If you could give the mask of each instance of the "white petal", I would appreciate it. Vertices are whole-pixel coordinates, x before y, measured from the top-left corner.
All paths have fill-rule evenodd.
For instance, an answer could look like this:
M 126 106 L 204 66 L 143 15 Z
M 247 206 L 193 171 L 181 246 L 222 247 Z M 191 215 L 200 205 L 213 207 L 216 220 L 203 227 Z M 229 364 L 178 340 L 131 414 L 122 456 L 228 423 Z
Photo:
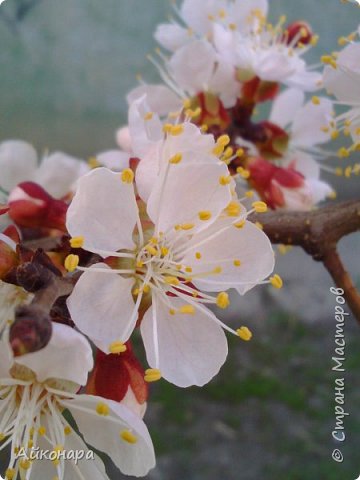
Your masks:
M 10 370 L 13 363 L 13 357 L 11 349 L 9 343 L 5 337 L 5 335 L 2 336 L 4 337 L 0 339 L 0 378 L 7 378 L 11 377 L 9 373 Z
M 315 205 L 319 203 L 327 198 L 333 193 L 333 189 L 330 185 L 325 182 L 315 179 L 308 179 L 306 182 L 309 187 L 310 188 L 312 197 L 313 205 Z
M 228 351 L 226 337 L 221 327 L 198 309 L 195 314 L 169 314 L 169 307 L 160 300 L 156 300 L 156 318 L 158 335 L 159 361 L 159 368 L 164 378 L 170 382 L 180 387 L 187 387 L 193 385 L 202 386 L 211 380 L 218 372 L 226 359 Z M 149 366 L 156 367 L 156 358 L 154 346 L 154 337 L 153 333 L 154 323 L 153 317 L 154 307 L 151 307 L 146 313 L 141 324 L 141 332 L 145 347 Z M 175 310 L 187 302 L 177 298 L 171 298 L 171 302 Z M 214 315 L 209 311 L 210 316 Z
M 293 122 L 291 138 L 293 144 L 298 146 L 309 147 L 326 142 L 330 140 L 330 134 L 321 130 L 325 127 L 328 127 L 332 118 L 331 114 L 333 110 L 333 104 L 329 99 L 320 97 L 320 105 L 315 105 L 310 101 L 302 108 L 296 114 Z
M 149 110 L 154 112 L 161 116 L 169 114 L 171 112 L 177 111 L 182 108 L 182 101 L 174 92 L 164 85 L 153 85 L 145 84 L 137 87 L 130 92 L 127 97 L 127 100 L 130 106 L 135 101 L 146 95 L 146 100 Z
M 56 198 L 62 198 L 72 191 L 73 187 L 77 180 L 84 172 L 84 167 L 86 164 L 79 159 L 70 156 L 61 152 L 55 152 L 43 158 L 39 167 L 34 175 L 34 181 L 40 185 L 51 195 Z M 89 169 L 86 167 L 85 171 Z
M 132 150 L 130 133 L 129 128 L 128 126 L 125 126 L 118 129 L 115 136 L 117 144 L 122 150 L 131 153 Z
M 208 224 L 215 220 L 222 210 L 227 206 L 231 199 L 230 186 L 220 185 L 219 180 L 221 176 L 229 176 L 226 164 L 209 164 L 205 168 L 203 164 L 184 164 L 170 165 L 165 183 L 161 177 L 154 186 L 148 201 L 147 210 L 152 221 L 156 224 L 158 231 L 166 232 L 177 224 L 190 223 L 194 224 L 193 232 L 198 229 L 206 227 L 206 222 L 200 220 L 198 216 L 200 211 L 210 211 L 212 216 Z M 160 174 L 163 178 L 164 172 Z
M 99 163 L 103 166 L 114 171 L 121 171 L 129 167 L 130 154 L 119 150 L 112 150 L 106 151 L 98 154 L 96 157 Z
M 209 18 L 209 15 L 216 16 L 221 9 L 226 9 L 228 3 L 224 0 L 184 0 L 180 10 L 182 16 L 186 24 L 190 27 L 197 33 L 201 35 L 206 35 L 211 31 L 213 23 Z
M 144 95 L 134 100 L 129 109 L 129 126 L 132 149 L 135 155 L 141 158 L 147 153 L 149 149 L 163 139 L 162 123 L 157 115 L 155 115 L 146 121 L 146 116 L 151 110 L 145 95 Z
M 78 434 L 74 431 L 65 437 L 65 444 L 64 448 L 66 452 L 74 452 L 78 452 L 78 457 L 76 465 L 74 459 L 65 460 L 64 465 L 64 480 L 79 480 L 86 477 L 86 480 L 109 480 L 103 463 L 94 451 L 94 457 L 86 459 L 86 455 L 89 453 L 89 449 Z M 50 459 L 43 458 L 33 462 L 30 478 L 37 479 L 50 479 L 55 478 L 56 468 L 54 464 Z M 51 444 L 42 436 L 38 436 L 36 444 L 40 451 L 52 451 L 55 446 Z M 45 427 L 46 431 L 49 431 L 49 425 L 53 424 L 51 415 L 47 413 L 46 418 L 43 414 L 41 421 L 41 425 Z M 84 452 L 84 457 L 80 459 L 81 452 Z
M 93 357 L 90 345 L 86 338 L 81 334 L 68 326 L 56 323 L 53 323 L 53 331 L 51 339 L 47 346 L 40 351 L 19 356 L 15 360 L 17 364 L 25 365 L 36 373 L 37 380 L 41 382 L 51 378 L 61 379 L 74 382 L 80 385 L 85 385 L 87 380 L 88 373 L 93 368 Z
M 70 411 L 75 420 L 78 427 L 86 442 L 92 447 L 107 454 L 121 471 L 123 473 L 127 475 L 132 475 L 137 477 L 146 475 L 150 469 L 155 466 L 155 460 L 154 451 L 151 439 L 147 429 L 144 423 L 138 416 L 122 405 L 116 402 L 109 400 L 105 400 L 100 397 L 85 395 L 78 395 L 72 400 L 62 402 Z M 130 430 L 137 438 L 136 444 L 131 444 L 125 441 L 120 437 L 120 433 L 125 430 Z M 96 407 L 99 402 L 107 404 L 110 408 L 110 413 L 106 416 L 101 416 L 96 413 Z
M 135 245 L 132 237 L 134 228 L 138 217 L 138 212 L 133 185 L 123 182 L 119 173 L 115 173 L 105 168 L 97 168 L 79 179 L 77 191 L 69 207 L 67 214 L 67 228 L 71 236 L 84 236 L 84 248 L 90 251 L 97 251 L 95 249 L 116 251 L 122 249 L 132 249 Z
M 279 94 L 276 98 L 273 103 L 271 112 L 269 120 L 274 123 L 283 128 L 284 128 L 294 120 L 294 117 L 297 112 L 302 106 L 304 102 L 305 97 L 304 93 L 300 90 L 296 89 L 287 89 Z
M 230 108 L 234 106 L 238 97 L 240 93 L 240 84 L 236 81 L 235 76 L 235 72 L 234 68 L 229 62 L 219 61 L 215 72 L 209 84 L 209 88 L 211 91 L 220 95 L 220 98 L 223 103 L 225 108 Z
M 230 223 L 231 218 L 218 220 L 207 229 L 194 236 L 189 244 L 193 246 L 186 254 L 181 263 L 193 268 L 193 274 L 211 271 L 219 265 L 222 269 L 221 273 L 210 275 L 200 279 L 194 278 L 193 283 L 201 290 L 215 292 L 235 288 L 242 294 L 270 275 L 274 267 L 274 253 L 268 237 L 252 223 L 247 221 L 243 228 L 238 229 Z M 195 252 L 200 252 L 201 256 L 200 261 L 195 257 Z M 241 264 L 239 267 L 234 265 L 234 260 L 240 260 Z M 204 241 L 200 246 L 196 245 Z
M 37 154 L 34 148 L 29 144 L 23 141 L 17 140 L 9 140 L 0 144 L 0 172 L 1 170 L 0 186 L 4 189 L 9 192 L 18 184 L 27 180 L 32 180 L 34 172 L 37 167 Z
M 109 345 L 115 341 L 126 341 L 129 337 L 136 323 L 137 314 L 130 324 L 129 322 L 134 309 L 134 302 L 131 293 L 131 289 L 134 283 L 133 279 L 126 279 L 114 273 L 111 273 L 111 269 L 105 264 L 100 263 L 92 266 L 90 269 L 84 272 L 76 284 L 72 293 L 67 301 L 67 305 L 69 309 L 71 316 L 77 327 L 93 341 L 97 347 L 107 353 Z M 109 268 L 109 273 L 96 272 L 97 268 Z
M 317 179 L 320 177 L 320 166 L 318 162 L 310 155 L 304 152 L 300 151 L 295 151 L 294 153 L 290 153 L 284 163 L 284 167 L 288 166 L 292 166 L 294 168 L 299 172 L 306 178 L 310 178 Z
M 214 49 L 209 42 L 201 40 L 196 40 L 182 47 L 173 55 L 169 61 L 169 66 L 176 81 L 181 87 L 192 95 L 198 93 L 207 89 L 214 71 L 216 59 L 216 54 Z
M 175 23 L 167 23 L 158 25 L 154 36 L 158 43 L 166 49 L 171 51 L 175 51 L 189 41 L 190 41 L 191 37 L 188 30 Z
M 236 23 L 238 27 L 246 33 L 253 22 L 249 22 L 250 17 L 251 19 L 252 12 L 259 11 L 266 17 L 268 10 L 268 0 L 251 0 L 247 1 L 241 0 L 235 0 L 230 11 L 231 22 Z
M 322 76 L 320 72 L 310 71 L 306 70 L 306 65 L 304 62 L 303 68 L 299 68 L 294 74 L 290 76 L 286 79 L 284 79 L 284 83 L 291 87 L 299 88 L 306 92 L 309 92 L 319 90 L 322 86 Z

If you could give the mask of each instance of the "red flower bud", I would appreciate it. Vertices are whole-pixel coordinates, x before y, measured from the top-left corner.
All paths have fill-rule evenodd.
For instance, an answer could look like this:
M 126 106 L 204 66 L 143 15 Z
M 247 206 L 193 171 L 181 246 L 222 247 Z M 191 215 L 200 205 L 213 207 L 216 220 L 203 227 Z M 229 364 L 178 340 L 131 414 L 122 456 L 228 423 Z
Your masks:
M 288 25 L 284 33 L 284 39 L 288 45 L 292 45 L 293 47 L 297 47 L 302 44 L 303 45 L 308 45 L 311 41 L 314 35 L 311 28 L 309 24 L 303 21 L 295 21 Z
M 144 379 L 144 371 L 140 363 L 135 356 L 130 343 L 126 343 L 127 350 L 120 354 L 106 354 L 99 350 L 97 351 L 94 369 L 89 380 L 86 390 L 87 394 L 93 394 L 119 402 L 123 400 L 130 387 L 138 403 L 142 405 L 146 402 L 148 395 L 148 385 Z
M 262 80 L 258 77 L 255 77 L 249 81 L 245 82 L 242 87 L 242 93 L 243 101 L 254 104 L 274 99 L 277 94 L 279 90 L 279 85 L 275 82 L 266 81 Z
M 16 224 L 22 227 L 43 228 L 51 228 L 66 231 L 65 220 L 67 208 L 67 204 L 60 200 L 55 199 L 48 194 L 42 187 L 32 182 L 22 182 L 10 193 L 8 201 L 10 207 L 9 212 L 10 216 Z

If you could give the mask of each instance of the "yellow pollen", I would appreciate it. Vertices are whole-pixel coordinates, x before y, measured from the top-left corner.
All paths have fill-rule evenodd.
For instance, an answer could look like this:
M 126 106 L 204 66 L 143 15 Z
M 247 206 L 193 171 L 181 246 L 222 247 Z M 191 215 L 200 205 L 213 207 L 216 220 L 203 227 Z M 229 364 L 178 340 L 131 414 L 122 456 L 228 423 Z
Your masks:
M 233 265 L 236 267 L 240 267 L 241 265 L 241 261 L 238 259 L 236 259 L 233 261 Z
M 234 152 L 233 148 L 231 147 L 227 147 L 225 150 L 223 155 L 226 160 L 233 156 Z
M 330 65 L 334 68 L 336 69 L 337 68 L 337 64 L 333 57 L 329 55 L 323 55 L 321 58 L 321 62 L 325 64 Z
M 201 126 L 201 131 L 202 133 L 206 133 L 207 132 L 209 128 L 208 125 L 204 124 Z
M 313 35 L 310 41 L 311 46 L 316 46 L 319 40 L 319 35 Z
M 341 167 L 337 167 L 335 170 L 336 177 L 337 176 L 343 176 L 343 169 Z
M 57 445 L 55 445 L 53 449 L 53 451 L 57 453 L 62 451 L 64 450 L 64 446 L 59 444 Z
M 151 288 L 149 284 L 145 284 L 142 289 L 145 294 L 150 292 L 150 291 Z
M 223 186 L 229 185 L 231 182 L 231 178 L 230 174 L 229 176 L 222 175 L 224 176 L 220 176 L 219 180 L 219 184 Z
M 90 157 L 87 162 L 88 166 L 92 169 L 94 169 L 101 166 L 101 165 L 97 159 L 96 157 Z
M 0 442 L 2 442 L 6 437 L 7 436 L 3 433 L 0 433 Z
M 250 177 L 250 173 L 249 170 L 245 169 L 242 167 L 238 167 L 236 171 L 242 178 L 247 179 Z
M 313 96 L 312 99 L 312 103 L 315 105 L 319 105 L 320 103 L 320 98 L 316 96 Z
M 174 276 L 165 276 L 164 279 L 165 283 L 169 284 L 170 285 L 174 285 L 176 286 L 180 284 L 180 282 L 178 278 Z
M 349 157 L 350 153 L 349 152 L 345 147 L 341 147 L 338 151 L 337 154 L 339 158 L 345 158 Z
M 230 138 L 229 136 L 225 134 L 226 135 L 221 135 L 217 140 L 217 144 L 226 147 L 230 142 Z
M 252 336 L 252 332 L 248 329 L 248 327 L 243 326 L 236 330 L 237 335 L 238 335 L 242 340 L 247 341 L 251 340 Z
M 75 271 L 78 266 L 79 262 L 79 256 L 77 255 L 71 254 L 67 256 L 64 263 L 64 266 L 67 271 L 71 273 Z
M 232 217 L 236 217 L 240 214 L 241 210 L 241 206 L 235 201 L 231 201 L 225 209 L 228 216 Z
M 207 17 L 208 17 L 208 20 L 212 21 L 216 20 L 215 19 L 214 15 L 209 14 Z
M 201 115 L 202 111 L 203 110 L 199 107 L 197 107 L 197 108 L 193 110 L 190 108 L 185 110 L 185 115 L 193 119 Z
M 98 415 L 106 416 L 109 415 L 110 411 L 110 409 L 108 405 L 102 402 L 99 402 L 96 407 L 96 411 Z
M 226 17 L 227 13 L 224 9 L 220 9 L 218 13 L 218 16 L 223 19 L 224 18 Z
M 164 247 L 161 247 L 160 251 L 162 256 L 164 257 L 165 256 L 169 253 L 169 249 L 168 248 L 163 246 Z
M 172 157 L 170 158 L 169 163 L 172 164 L 177 164 L 181 162 L 183 157 L 181 153 L 178 153 L 176 154 Z
M 84 237 L 82 236 L 77 236 L 79 237 L 74 237 L 71 239 L 70 240 L 70 246 L 73 248 L 82 248 L 84 244 Z
M 228 294 L 225 292 L 221 292 L 217 295 L 216 304 L 217 306 L 222 309 L 226 309 L 230 304 L 230 302 Z
M 158 239 L 155 237 L 151 237 L 149 241 L 151 243 L 154 245 L 157 245 L 158 243 Z
M 349 166 L 345 168 L 344 174 L 346 178 L 350 178 L 352 173 L 352 168 L 353 167 Z
M 255 225 L 258 229 L 263 230 L 264 226 L 263 228 L 263 224 L 257 221 L 256 220 Z
M 211 212 L 209 211 L 200 211 L 198 214 L 200 220 L 205 221 L 209 220 L 212 216 Z
M 34 445 L 33 440 L 29 440 L 28 443 L 28 445 L 27 445 L 30 450 L 33 446 Z
M 252 198 L 254 196 L 254 192 L 251 190 L 250 190 L 245 193 L 245 197 L 250 198 Z
M 124 431 L 120 432 L 120 437 L 126 442 L 130 444 L 136 444 L 138 440 L 136 436 L 131 432 L 128 430 L 122 430 Z
M 187 98 L 183 100 L 183 105 L 185 109 L 191 108 L 191 100 L 188 98 Z
M 202 256 L 200 252 L 196 252 L 195 255 L 196 259 L 198 259 L 198 260 L 202 258 Z
M 144 380 L 149 383 L 154 382 L 160 380 L 162 376 L 160 371 L 161 370 L 149 368 L 151 369 L 147 369 L 145 372 Z
M 154 115 L 153 112 L 147 112 L 144 117 L 144 120 L 147 121 L 151 120 L 152 119 Z
M 273 275 L 275 276 L 270 277 L 270 283 L 273 287 L 277 289 L 281 289 L 283 285 L 283 282 L 281 278 L 278 274 Z
M 65 435 L 69 435 L 73 432 L 72 431 L 71 427 L 67 425 L 67 426 L 64 427 L 64 433 Z
M 38 429 L 38 433 L 40 436 L 44 436 L 46 433 L 46 428 L 44 426 L 40 426 Z
M 30 460 L 26 459 L 22 459 L 19 463 L 20 468 L 26 470 L 28 470 L 30 468 L 31 464 Z
M 127 168 L 128 169 L 124 169 L 121 174 L 121 179 L 124 183 L 129 184 L 133 183 L 134 179 L 134 173 L 131 169 Z
M 170 315 L 175 315 L 176 311 L 174 309 L 170 309 L 169 311 Z
M 123 342 L 119 341 L 115 341 L 109 345 L 109 350 L 111 354 L 119 354 L 125 352 L 127 349 L 126 345 Z
M 253 202 L 252 206 L 254 209 L 256 213 L 265 213 L 267 210 L 267 205 L 265 202 L 261 201 L 255 201 L 257 202 Z
M 142 268 L 143 266 L 143 262 L 140 260 L 139 259 L 136 263 L 136 267 L 138 268 Z
M 214 274 L 218 274 L 222 273 L 222 267 L 218 266 L 214 268 L 212 272 Z
M 194 314 L 195 312 L 195 308 L 191 305 L 184 305 L 180 307 L 179 312 L 179 313 L 184 314 Z
M 172 136 L 176 136 L 181 135 L 184 131 L 184 126 L 181 124 L 177 125 L 172 125 L 169 131 L 169 132 Z
M 186 267 L 185 270 L 187 273 L 192 273 L 192 271 L 193 271 L 191 267 Z
M 228 26 L 230 30 L 234 30 L 233 31 L 237 29 L 237 25 L 234 23 L 230 23 Z
M 325 126 L 323 127 L 321 127 L 321 131 L 325 133 L 328 133 L 330 129 L 328 128 L 330 127 Z
M 191 223 L 184 223 L 186 224 L 179 225 L 180 229 L 185 231 L 193 229 L 195 225 Z
M 158 250 L 154 247 L 150 245 L 147 245 L 145 248 L 145 249 L 150 255 L 155 256 L 158 254 Z
M 331 138 L 332 140 L 336 140 L 339 137 L 340 133 L 338 130 L 334 130 L 331 134 Z
M 233 224 L 236 228 L 240 229 L 244 227 L 246 223 L 246 222 L 245 218 L 244 220 L 242 220 Z
M 212 152 L 213 154 L 219 157 L 223 154 L 225 147 L 223 146 L 224 145 L 218 144 L 213 148 Z
M 237 148 L 236 155 L 236 156 L 240 158 L 241 157 L 244 155 L 245 151 L 243 148 L 239 148 L 238 150 Z
M 8 468 L 5 473 L 5 476 L 6 480 L 13 480 L 15 478 L 16 470 L 12 468 Z

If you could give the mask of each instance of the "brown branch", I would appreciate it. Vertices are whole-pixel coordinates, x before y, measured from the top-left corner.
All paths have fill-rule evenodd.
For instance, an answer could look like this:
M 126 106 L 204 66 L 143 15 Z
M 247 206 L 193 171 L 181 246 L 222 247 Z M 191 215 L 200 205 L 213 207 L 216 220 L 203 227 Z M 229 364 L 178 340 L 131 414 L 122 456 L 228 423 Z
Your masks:
M 311 212 L 271 212 L 253 215 L 249 218 L 253 221 L 259 221 L 263 226 L 264 231 L 269 237 L 272 243 L 299 246 L 303 248 L 314 260 L 321 261 L 332 277 L 336 285 L 344 290 L 344 297 L 357 320 L 360 324 L 360 296 L 350 276 L 344 267 L 337 251 L 337 244 L 343 237 L 360 229 L 360 200 L 332 204 Z

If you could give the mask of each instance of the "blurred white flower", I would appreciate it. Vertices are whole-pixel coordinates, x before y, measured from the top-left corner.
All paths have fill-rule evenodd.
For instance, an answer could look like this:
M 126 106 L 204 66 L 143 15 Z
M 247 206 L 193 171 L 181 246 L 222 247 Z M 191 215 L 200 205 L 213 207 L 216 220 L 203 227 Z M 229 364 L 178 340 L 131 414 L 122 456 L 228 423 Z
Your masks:
M 25 478 L 29 479 L 52 478 L 56 477 L 60 480 L 74 480 L 79 478 L 96 479 L 108 479 L 103 463 L 95 453 L 94 460 L 90 461 L 85 457 L 77 463 L 65 457 L 71 451 L 88 451 L 88 446 L 107 453 L 122 472 L 129 475 L 144 476 L 155 465 L 153 446 L 145 425 L 140 418 L 125 407 L 116 402 L 95 396 L 75 393 L 87 382 L 87 376 L 93 365 L 92 351 L 87 339 L 70 327 L 55 323 L 51 340 L 47 346 L 40 351 L 13 358 L 5 338 L 0 343 L 0 424 L 1 450 L 11 445 L 10 459 L 6 475 L 7 479 Z M 53 461 L 45 458 L 31 461 L 31 451 L 36 448 L 59 453 L 59 458 Z M 66 409 L 70 412 L 83 438 L 74 431 L 63 414 Z M 17 452 L 25 452 L 26 457 L 17 457 Z

